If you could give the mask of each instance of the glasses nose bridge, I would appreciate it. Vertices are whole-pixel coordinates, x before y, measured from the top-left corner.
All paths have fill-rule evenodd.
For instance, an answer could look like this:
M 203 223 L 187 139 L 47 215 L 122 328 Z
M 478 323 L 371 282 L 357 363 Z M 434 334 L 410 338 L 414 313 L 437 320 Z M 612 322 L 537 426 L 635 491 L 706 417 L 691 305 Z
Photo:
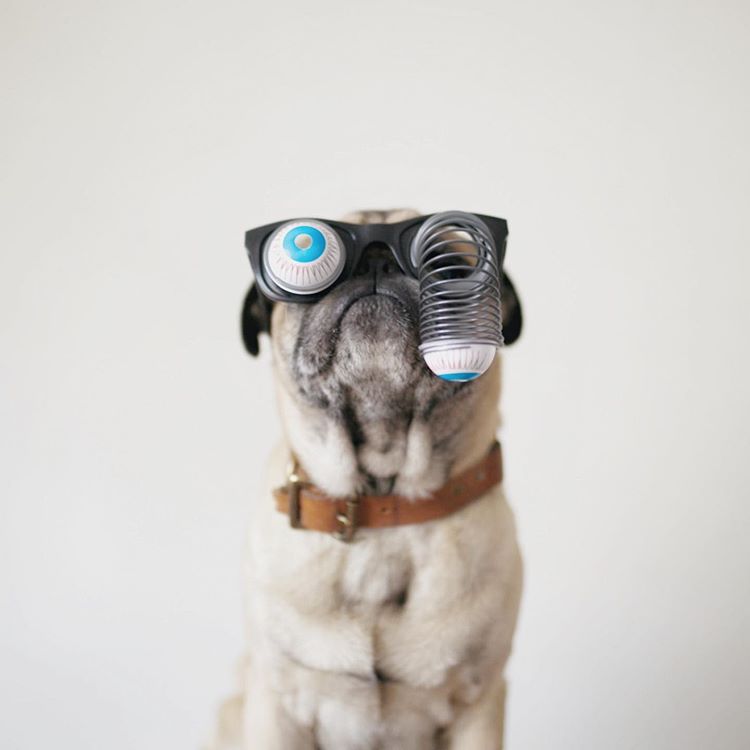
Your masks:
M 400 265 L 395 249 L 385 242 L 381 240 L 375 240 L 367 243 L 361 250 L 353 275 L 360 276 L 377 273 L 378 275 L 402 272 Z

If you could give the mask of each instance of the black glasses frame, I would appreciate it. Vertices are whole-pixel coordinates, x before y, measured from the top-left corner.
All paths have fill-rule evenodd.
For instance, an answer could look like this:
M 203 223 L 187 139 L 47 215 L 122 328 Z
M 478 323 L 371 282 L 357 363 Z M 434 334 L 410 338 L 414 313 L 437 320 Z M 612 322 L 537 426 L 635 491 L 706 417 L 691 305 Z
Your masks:
M 270 300 L 280 302 L 311 303 L 321 299 L 338 285 L 351 278 L 367 248 L 375 244 L 388 247 L 403 273 L 417 279 L 417 270 L 412 262 L 410 252 L 411 242 L 422 223 L 435 214 L 427 214 L 396 223 L 357 224 L 306 217 L 302 219 L 287 219 L 249 230 L 245 233 L 245 245 L 256 282 L 261 293 Z M 262 260 L 266 241 L 277 228 L 289 221 L 310 220 L 319 221 L 331 227 L 340 238 L 345 249 L 345 265 L 339 276 L 326 288 L 313 294 L 297 294 L 284 290 L 267 277 Z M 498 254 L 498 270 L 501 275 L 508 233 L 507 223 L 504 219 L 480 214 L 472 214 L 484 222 L 491 234 Z

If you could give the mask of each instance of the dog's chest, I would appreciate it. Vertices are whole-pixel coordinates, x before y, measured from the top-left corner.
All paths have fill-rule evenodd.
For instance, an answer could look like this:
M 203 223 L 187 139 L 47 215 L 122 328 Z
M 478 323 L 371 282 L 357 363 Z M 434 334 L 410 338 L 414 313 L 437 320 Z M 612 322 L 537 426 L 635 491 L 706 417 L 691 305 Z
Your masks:
M 360 529 L 350 545 L 318 533 L 291 530 L 276 513 L 266 515 L 266 522 L 255 525 L 251 547 L 254 562 L 250 601 L 251 639 L 255 662 L 283 697 L 284 708 L 300 726 L 316 727 L 321 747 L 418 747 L 413 738 L 423 732 L 427 748 L 440 728 L 450 725 L 459 707 L 474 703 L 488 684 L 500 656 L 508 650 L 516 615 L 520 568 L 511 516 L 499 492 L 493 494 L 438 522 L 383 529 Z
M 414 552 L 413 545 L 404 545 L 398 535 L 376 534 L 347 548 L 341 562 L 340 577 L 338 581 L 339 593 L 342 606 L 363 607 L 404 606 L 414 575 Z

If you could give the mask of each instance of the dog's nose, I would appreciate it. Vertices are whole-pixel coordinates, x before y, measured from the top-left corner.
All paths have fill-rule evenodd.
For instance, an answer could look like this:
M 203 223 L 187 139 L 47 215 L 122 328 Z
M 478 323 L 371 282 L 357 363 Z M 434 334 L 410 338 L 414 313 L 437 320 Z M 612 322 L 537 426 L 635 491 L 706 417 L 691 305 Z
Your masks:
M 387 246 L 378 243 L 374 243 L 366 247 L 354 272 L 353 276 L 379 276 L 399 272 L 399 267 L 391 251 Z

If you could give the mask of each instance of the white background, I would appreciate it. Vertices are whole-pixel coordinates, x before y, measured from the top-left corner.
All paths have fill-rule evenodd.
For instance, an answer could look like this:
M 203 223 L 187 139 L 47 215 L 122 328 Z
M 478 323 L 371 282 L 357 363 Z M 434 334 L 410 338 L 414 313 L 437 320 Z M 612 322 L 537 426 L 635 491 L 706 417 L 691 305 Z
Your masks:
M 750 747 L 750 554 L 748 280 L 750 10 L 744 2 L 519 3 L 458 2 L 32 2 L 2 3 L 2 208 L 0 288 L 0 492 L 0 745 L 8 750 L 195 749 L 207 734 L 242 647 L 241 558 L 248 507 L 278 426 L 267 354 L 253 361 L 241 349 L 237 315 L 251 274 L 242 248 L 245 228 L 298 214 L 331 217 L 362 207 L 462 208 L 505 216 L 512 231 L 506 263 L 525 304 L 526 328 L 519 344 L 506 352 L 504 406 L 507 483 L 526 559 L 527 582 L 511 675 L 507 744 L 510 750 Z

